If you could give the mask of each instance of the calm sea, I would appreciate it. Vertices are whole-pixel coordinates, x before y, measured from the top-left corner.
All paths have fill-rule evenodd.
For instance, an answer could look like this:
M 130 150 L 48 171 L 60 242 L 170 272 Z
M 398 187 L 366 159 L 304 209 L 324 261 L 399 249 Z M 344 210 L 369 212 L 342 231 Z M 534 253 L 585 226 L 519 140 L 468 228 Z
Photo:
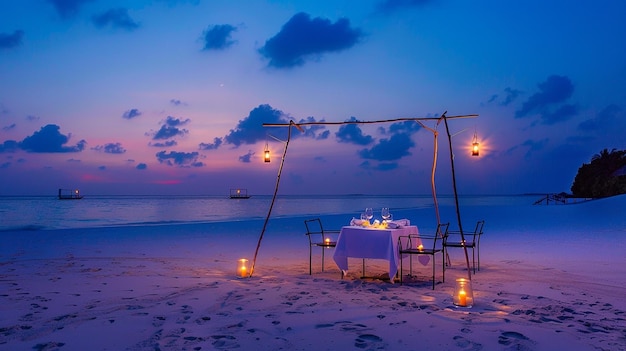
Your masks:
M 87 196 L 79 200 L 61 200 L 51 196 L 13 197 L 0 197 L 0 231 L 13 230 L 35 230 L 140 225 L 148 225 L 234 221 L 262 218 L 266 217 L 271 201 L 271 195 L 259 195 L 246 199 L 231 199 L 225 196 Z M 430 195 L 375 196 L 365 195 L 321 196 L 282 196 L 278 195 L 272 211 L 272 217 L 298 217 L 302 216 L 353 213 L 357 217 L 366 206 L 376 208 L 389 207 L 393 210 L 433 208 L 433 201 Z M 499 196 L 460 196 L 459 201 L 462 206 L 484 206 L 530 205 L 541 196 L 529 195 Z M 454 206 L 453 196 L 438 196 L 440 206 Z

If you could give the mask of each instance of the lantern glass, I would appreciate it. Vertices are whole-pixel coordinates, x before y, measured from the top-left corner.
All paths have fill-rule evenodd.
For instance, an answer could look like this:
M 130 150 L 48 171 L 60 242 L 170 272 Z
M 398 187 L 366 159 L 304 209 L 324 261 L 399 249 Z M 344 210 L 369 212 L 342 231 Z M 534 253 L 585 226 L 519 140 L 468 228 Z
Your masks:
M 472 147 L 472 151 L 471 155 L 474 156 L 479 156 L 479 143 L 477 142 L 473 142 Z
M 269 163 L 270 161 L 270 151 L 267 143 L 266 143 L 264 151 L 264 162 Z
M 249 277 L 250 268 L 249 264 L 249 260 L 243 258 L 238 260 L 237 265 L 237 272 L 236 274 L 238 278 L 245 278 Z
M 455 287 L 453 295 L 453 304 L 458 307 L 472 308 L 474 300 L 473 297 L 473 291 L 471 281 L 465 278 L 456 279 Z

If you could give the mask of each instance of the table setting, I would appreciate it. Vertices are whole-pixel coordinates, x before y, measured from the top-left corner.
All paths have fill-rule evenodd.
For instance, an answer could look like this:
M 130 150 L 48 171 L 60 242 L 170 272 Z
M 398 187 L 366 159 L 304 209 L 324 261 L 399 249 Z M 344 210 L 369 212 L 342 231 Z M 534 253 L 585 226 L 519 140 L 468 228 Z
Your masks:
M 391 283 L 397 272 L 400 261 L 398 246 L 398 241 L 400 236 L 417 235 L 419 234 L 417 226 L 412 226 L 408 219 L 403 219 L 393 220 L 393 217 L 388 208 L 382 208 L 381 213 L 382 221 L 377 219 L 371 221 L 374 217 L 372 208 L 367 208 L 362 214 L 360 219 L 352 218 L 349 224 L 341 228 L 333 258 L 335 262 L 345 275 L 349 270 L 348 258 L 358 258 L 383 259 L 389 261 L 389 267 L 388 271 Z
M 365 212 L 362 213 L 359 219 L 353 217 L 350 222 L 350 226 L 354 226 L 368 228 L 379 229 L 396 229 L 407 226 L 410 226 L 410 220 L 404 219 L 393 220 L 393 215 L 390 213 L 389 208 L 382 208 L 381 212 L 382 222 L 377 219 L 372 222 L 370 221 L 373 217 L 373 212 L 372 208 L 366 208 Z

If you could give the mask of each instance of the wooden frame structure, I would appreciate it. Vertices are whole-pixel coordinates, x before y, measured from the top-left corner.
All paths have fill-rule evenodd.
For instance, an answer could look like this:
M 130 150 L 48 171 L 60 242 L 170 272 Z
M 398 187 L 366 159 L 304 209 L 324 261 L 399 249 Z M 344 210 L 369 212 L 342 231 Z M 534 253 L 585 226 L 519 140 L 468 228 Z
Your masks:
M 443 120 L 445 127 L 449 146 L 455 206 L 458 224 L 462 240 L 465 241 L 460 214 L 455 176 L 454 159 L 452 148 L 452 138 L 449 129 L 448 120 L 454 119 L 475 118 L 479 116 L 477 114 L 450 116 L 446 116 L 447 110 L 439 117 L 418 117 L 400 118 L 369 121 L 358 121 L 358 120 L 338 122 L 306 122 L 296 123 L 292 120 L 287 123 L 263 123 L 263 127 L 288 127 L 288 134 L 284 149 L 280 164 L 273 196 L 256 248 L 249 276 L 253 276 L 257 257 L 259 250 L 273 207 L 279 187 L 281 176 L 288 147 L 291 137 L 291 127 L 296 127 L 299 131 L 304 132 L 303 126 L 320 125 L 338 125 L 361 124 L 375 124 L 413 121 L 433 133 L 434 137 L 434 151 L 433 162 L 431 172 L 431 188 L 437 219 L 437 224 L 440 224 L 439 212 L 435 186 L 435 175 L 438 151 L 438 133 L 436 129 L 430 128 L 423 124 L 424 121 L 435 121 L 438 126 Z M 467 249 L 464 245 L 464 250 L 467 269 L 468 279 L 471 280 L 471 271 Z

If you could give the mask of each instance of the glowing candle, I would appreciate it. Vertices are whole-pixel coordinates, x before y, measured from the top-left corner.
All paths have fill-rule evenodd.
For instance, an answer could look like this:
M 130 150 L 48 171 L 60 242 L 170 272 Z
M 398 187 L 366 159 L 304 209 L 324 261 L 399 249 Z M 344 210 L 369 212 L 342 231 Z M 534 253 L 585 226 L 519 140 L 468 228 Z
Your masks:
M 246 259 L 241 259 L 239 260 L 238 269 L 238 276 L 241 278 L 246 278 L 248 275 L 248 260 Z
M 423 246 L 424 245 L 420 244 L 418 246 L 418 251 L 422 252 L 423 250 Z
M 460 290 L 459 293 L 458 297 L 459 299 L 459 306 L 461 306 L 465 307 L 467 304 L 467 296 L 465 290 Z
M 329 238 L 325 238 L 325 244 L 328 245 L 330 244 L 330 239 Z

